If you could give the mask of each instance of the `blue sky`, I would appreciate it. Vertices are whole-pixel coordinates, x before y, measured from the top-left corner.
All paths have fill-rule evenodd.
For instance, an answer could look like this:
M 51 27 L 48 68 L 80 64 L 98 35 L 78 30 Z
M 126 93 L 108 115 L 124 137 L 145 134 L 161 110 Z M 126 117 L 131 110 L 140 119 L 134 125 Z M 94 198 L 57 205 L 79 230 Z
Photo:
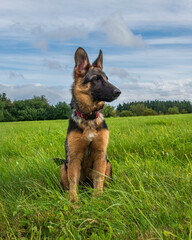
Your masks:
M 61 101 L 70 102 L 71 96 L 70 90 L 72 82 L 72 73 L 74 65 L 74 51 L 81 45 L 87 52 L 92 63 L 102 48 L 104 57 L 104 70 L 108 76 L 110 81 L 121 89 L 122 94 L 112 105 L 116 105 L 123 102 L 145 100 L 192 100 L 192 0 L 150 0 L 146 1 L 138 0 L 133 1 L 127 0 L 100 0 L 96 1 L 86 0 L 79 1 L 75 0 L 11 0 L 3 2 L 0 7 L 0 93 L 5 92 L 11 100 L 28 99 L 34 96 L 45 95 L 51 105 Z

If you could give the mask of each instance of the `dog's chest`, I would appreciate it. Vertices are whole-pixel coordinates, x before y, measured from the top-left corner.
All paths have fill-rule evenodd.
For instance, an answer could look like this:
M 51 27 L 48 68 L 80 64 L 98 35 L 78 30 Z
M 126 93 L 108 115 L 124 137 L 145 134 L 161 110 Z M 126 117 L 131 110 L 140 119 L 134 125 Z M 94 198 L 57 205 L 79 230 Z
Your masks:
M 84 137 L 88 142 L 92 142 L 97 135 L 97 131 L 95 130 L 90 129 L 86 129 L 85 131 L 84 129 L 83 135 Z
M 87 122 L 83 121 L 82 127 L 83 129 L 83 138 L 87 140 L 89 142 L 91 142 L 95 139 L 98 134 L 97 128 L 97 124 L 96 119 L 95 121 L 91 121 Z
M 88 135 L 88 140 L 91 141 L 94 139 L 95 134 L 92 132 L 91 131 Z

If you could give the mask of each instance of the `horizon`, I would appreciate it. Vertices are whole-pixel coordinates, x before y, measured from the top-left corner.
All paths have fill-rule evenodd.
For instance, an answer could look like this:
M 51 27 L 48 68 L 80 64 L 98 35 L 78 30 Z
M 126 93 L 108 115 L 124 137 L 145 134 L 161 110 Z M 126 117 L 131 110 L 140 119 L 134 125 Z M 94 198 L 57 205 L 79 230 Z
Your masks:
M 156 99 L 152 100 L 145 100 L 141 101 L 141 100 L 136 101 L 120 102 L 116 105 L 112 105 L 112 107 L 116 108 L 120 105 L 129 104 L 135 103 L 136 104 L 142 103 L 144 104 L 148 102 L 150 103 L 151 102 L 180 102 L 178 103 L 185 102 L 190 102 L 192 105 L 192 101 L 184 99 L 182 100 L 161 100 Z M 24 99 L 10 100 L 12 99 L 8 98 L 7 94 L 3 92 L 4 93 L 0 93 L 0 97 L 3 94 L 5 94 L 6 99 L 11 101 L 12 104 L 15 101 L 25 101 L 30 100 L 28 101 L 35 99 L 35 98 L 39 98 L 43 97 L 47 102 L 50 106 L 55 106 L 59 103 L 65 103 L 70 106 L 70 103 L 68 103 L 64 101 L 59 101 L 54 104 L 51 104 L 48 100 L 45 95 L 37 96 L 34 95 L 33 97 Z M 111 102 L 105 102 L 105 105 L 111 105 Z
M 40 2 L 25 0 L 16 0 L 12 2 L 6 2 L 0 6 L 0 46 L 1 50 L 0 59 L 0 93 L 5 92 L 10 101 L 30 99 L 35 95 L 39 96 L 44 95 L 50 104 L 54 105 L 60 101 L 70 103 L 73 68 L 74 68 L 74 54 L 79 45 L 85 49 L 91 63 L 97 58 L 100 48 L 103 52 L 104 64 L 104 70 L 110 81 L 122 91 L 121 96 L 111 104 L 114 106 L 124 102 L 154 100 L 164 101 L 171 100 L 180 101 L 184 100 L 192 102 L 192 70 L 191 66 L 192 58 L 192 2 L 187 0 L 173 1 L 158 0 L 154 2 L 150 0 L 145 5 L 141 0 L 131 1 L 120 0 L 117 4 L 117 1 L 97 1 L 97 5 L 87 0 L 80 2 L 73 0 L 69 2 L 58 0 L 53 2 L 49 0 Z

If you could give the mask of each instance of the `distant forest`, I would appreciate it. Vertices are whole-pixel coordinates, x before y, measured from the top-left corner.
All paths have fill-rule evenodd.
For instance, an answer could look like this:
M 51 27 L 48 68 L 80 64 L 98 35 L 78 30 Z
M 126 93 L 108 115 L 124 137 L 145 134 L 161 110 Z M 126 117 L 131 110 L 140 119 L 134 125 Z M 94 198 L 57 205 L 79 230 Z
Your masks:
M 70 107 L 67 103 L 63 102 L 59 102 L 54 106 L 50 105 L 45 97 L 46 96 L 36 97 L 36 96 L 31 99 L 25 100 L 21 100 L 13 101 L 13 102 L 9 99 L 7 98 L 5 93 L 1 94 L 0 95 L 0 122 L 22 121 L 44 120 L 66 119 L 70 117 L 71 111 Z
M 31 99 L 25 100 L 16 100 L 12 102 L 10 99 L 9 100 L 4 92 L 0 96 L 0 122 L 23 121 L 46 120 L 65 119 L 69 118 L 71 112 L 71 108 L 67 103 L 63 102 L 59 102 L 54 106 L 49 104 L 45 96 L 36 97 L 36 96 Z M 106 104 L 104 108 L 101 111 L 105 117 L 116 117 L 139 116 L 143 116 L 171 114 L 183 114 L 192 113 L 192 105 L 190 101 L 160 101 L 156 100 L 154 101 L 147 101 L 133 102 L 120 104 L 115 108 L 112 106 Z
M 154 101 L 146 101 L 134 102 L 119 104 L 116 110 L 118 114 L 119 111 L 119 115 L 132 116 L 158 115 L 171 114 L 181 114 L 192 113 L 192 105 L 190 101 L 184 101 L 186 100 L 180 101 L 162 101 L 156 100 Z

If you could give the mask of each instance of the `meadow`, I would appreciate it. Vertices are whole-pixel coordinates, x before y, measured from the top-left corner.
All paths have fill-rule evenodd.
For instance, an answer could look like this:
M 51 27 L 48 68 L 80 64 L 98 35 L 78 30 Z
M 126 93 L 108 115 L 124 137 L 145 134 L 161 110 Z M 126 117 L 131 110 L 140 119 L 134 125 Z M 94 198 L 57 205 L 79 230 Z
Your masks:
M 99 197 L 92 197 L 92 188 L 79 189 L 79 207 L 74 208 L 67 198 L 67 192 L 63 192 L 60 186 L 60 165 L 54 162 L 53 158 L 64 158 L 64 144 L 68 120 L 0 123 L 0 239 L 57 239 L 61 240 L 78 239 L 90 239 L 94 240 L 101 239 L 137 239 L 191 239 L 192 231 L 192 114 L 184 115 L 173 115 L 148 117 L 114 118 L 106 119 L 110 132 L 110 140 L 107 153 L 113 168 L 113 182 L 104 188 L 104 193 Z

